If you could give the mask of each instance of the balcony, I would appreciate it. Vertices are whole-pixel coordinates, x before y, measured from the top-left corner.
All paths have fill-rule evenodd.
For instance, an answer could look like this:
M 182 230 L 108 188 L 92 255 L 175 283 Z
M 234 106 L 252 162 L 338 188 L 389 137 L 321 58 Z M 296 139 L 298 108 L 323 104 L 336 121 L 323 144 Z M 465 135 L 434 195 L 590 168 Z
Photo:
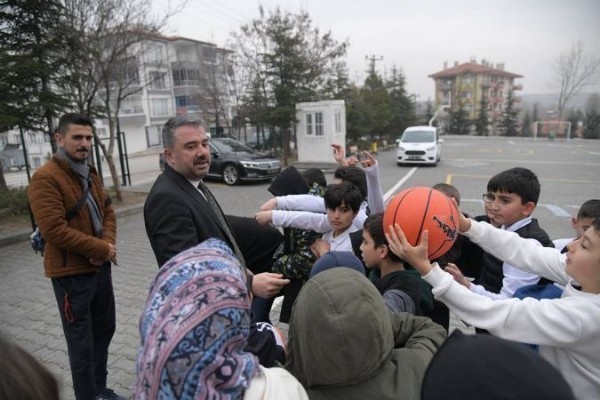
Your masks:
M 143 115 L 144 113 L 143 107 L 141 105 L 137 105 L 135 106 L 122 106 L 119 111 L 119 117 L 127 117 Z
M 437 86 L 438 90 L 442 90 L 444 91 L 453 89 L 453 82 L 449 83 L 445 81 L 439 81 L 438 83 L 437 81 Z
M 523 88 L 522 84 L 515 84 L 517 85 L 513 85 L 513 90 L 523 90 Z

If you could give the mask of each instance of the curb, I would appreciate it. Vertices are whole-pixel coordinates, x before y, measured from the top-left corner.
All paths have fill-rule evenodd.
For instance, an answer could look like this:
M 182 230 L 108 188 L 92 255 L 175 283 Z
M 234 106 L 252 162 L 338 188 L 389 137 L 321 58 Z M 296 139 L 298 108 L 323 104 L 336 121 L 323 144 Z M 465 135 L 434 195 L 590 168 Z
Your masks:
M 0 235 L 0 247 L 2 247 L 21 242 L 29 240 L 32 232 L 30 229 L 26 229 Z M 143 211 L 144 202 L 130 206 L 121 208 L 115 210 L 115 215 L 117 219 L 123 217 L 134 215 Z

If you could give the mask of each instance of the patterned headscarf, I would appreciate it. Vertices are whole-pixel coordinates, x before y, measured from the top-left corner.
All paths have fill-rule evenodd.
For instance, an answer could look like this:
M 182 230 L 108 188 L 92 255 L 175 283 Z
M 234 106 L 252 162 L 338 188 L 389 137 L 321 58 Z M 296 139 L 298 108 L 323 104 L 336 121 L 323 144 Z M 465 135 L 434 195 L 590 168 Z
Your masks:
M 222 240 L 208 239 L 195 247 L 181 253 L 169 260 L 159 271 L 152 285 L 140 323 L 141 347 L 138 354 L 137 369 L 136 399 L 240 399 L 253 377 L 259 373 L 258 361 L 255 356 L 244 351 L 249 331 L 250 315 L 249 309 L 250 303 L 249 296 L 239 263 L 228 246 Z

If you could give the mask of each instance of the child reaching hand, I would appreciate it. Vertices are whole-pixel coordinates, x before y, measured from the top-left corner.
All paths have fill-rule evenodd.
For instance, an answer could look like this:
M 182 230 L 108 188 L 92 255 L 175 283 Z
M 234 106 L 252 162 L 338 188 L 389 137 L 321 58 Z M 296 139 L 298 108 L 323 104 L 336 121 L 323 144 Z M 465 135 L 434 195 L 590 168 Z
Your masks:
M 425 280 L 432 285 L 435 298 L 446 304 L 459 318 L 472 325 L 489 330 L 493 334 L 505 339 L 540 345 L 540 354 L 560 371 L 572 388 L 577 399 L 600 399 L 600 292 L 600 219 L 596 219 L 581 237 L 568 244 L 568 252 L 563 254 L 555 248 L 541 247 L 532 240 L 519 237 L 516 233 L 495 228 L 489 224 L 470 220 L 459 213 L 459 230 L 489 253 L 516 267 L 550 279 L 565 286 L 565 290 L 561 298 L 539 300 L 531 298 L 494 300 L 474 293 L 455 281 L 451 274 L 443 271 L 435 262 L 433 266 L 427 258 L 428 232 L 424 232 L 418 246 L 412 246 L 407 240 L 399 226 L 392 227 L 387 238 L 392 251 L 419 271 Z

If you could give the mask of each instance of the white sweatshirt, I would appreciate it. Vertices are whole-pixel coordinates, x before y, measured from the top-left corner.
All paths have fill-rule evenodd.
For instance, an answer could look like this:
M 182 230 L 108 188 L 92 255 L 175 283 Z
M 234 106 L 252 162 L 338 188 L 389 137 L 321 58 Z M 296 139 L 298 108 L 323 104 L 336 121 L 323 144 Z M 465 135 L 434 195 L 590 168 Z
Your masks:
M 532 239 L 521 238 L 516 233 L 497 229 L 487 223 L 472 221 L 471 229 L 464 234 L 489 253 L 517 267 L 547 278 L 566 286 L 561 299 L 537 300 L 533 298 L 494 300 L 476 294 L 454 281 L 451 275 L 443 271 L 437 265 L 423 278 L 432 285 L 435 298 L 443 302 L 460 318 L 472 325 L 483 328 L 500 337 L 510 340 L 540 345 L 540 354 L 560 371 L 571 386 L 576 397 L 581 400 L 600 400 L 600 294 L 584 293 L 572 286 L 575 282 L 565 273 L 566 255 L 553 248 L 541 247 Z
M 281 196 L 277 197 L 277 204 L 276 208 L 272 213 L 272 224 L 276 226 L 291 227 L 325 233 L 333 230 L 326 216 L 326 207 L 323 198 L 307 194 L 305 195 L 295 195 Z M 367 208 L 368 206 L 371 214 L 384 211 L 383 193 L 381 187 L 378 166 L 377 162 L 373 165 L 364 169 L 366 175 L 368 194 L 368 203 L 364 201 L 362 202 L 358 213 L 352 222 L 356 230 L 362 230 L 364 222 L 367 217 Z

